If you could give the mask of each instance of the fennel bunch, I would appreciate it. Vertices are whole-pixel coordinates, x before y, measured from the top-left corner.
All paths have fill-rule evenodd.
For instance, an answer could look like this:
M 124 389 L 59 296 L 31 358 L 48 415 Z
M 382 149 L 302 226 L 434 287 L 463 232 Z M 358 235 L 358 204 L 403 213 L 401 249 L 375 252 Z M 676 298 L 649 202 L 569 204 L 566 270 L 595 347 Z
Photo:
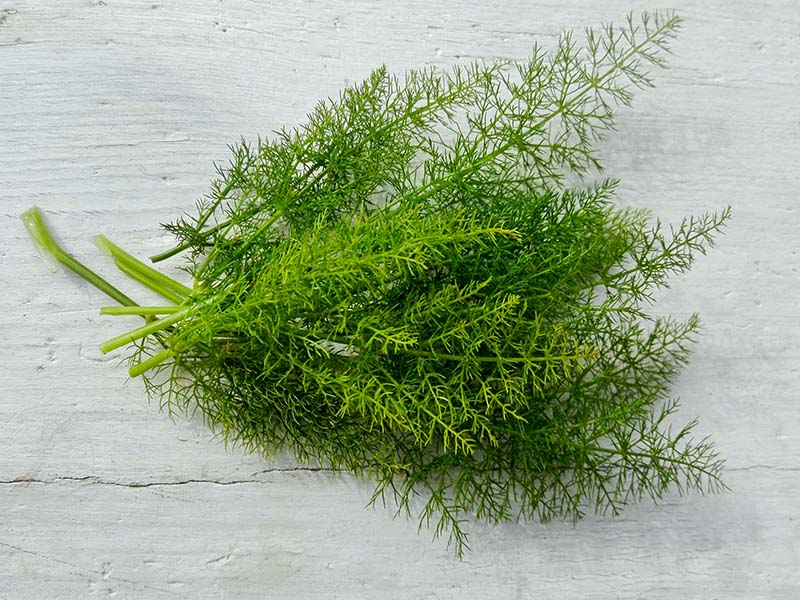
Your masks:
M 579 517 L 588 509 L 616 512 L 632 498 L 661 496 L 671 488 L 717 489 L 721 464 L 710 442 L 692 440 L 693 421 L 677 431 L 664 426 L 678 405 L 670 396 L 670 382 L 684 363 L 699 322 L 695 315 L 684 321 L 650 315 L 653 293 L 707 248 L 730 212 L 695 216 L 667 229 L 644 210 L 622 209 L 613 203 L 616 181 L 568 185 L 601 169 L 593 146 L 613 125 L 615 107 L 631 102 L 631 88 L 651 85 L 647 69 L 663 65 L 663 55 L 680 22 L 673 13 L 656 13 L 587 32 L 583 44 L 566 32 L 551 53 L 536 47 L 526 62 L 478 63 L 445 71 L 433 68 L 412 70 L 400 78 L 379 67 L 364 82 L 320 103 L 304 124 L 251 144 L 243 140 L 232 148 L 232 159 L 194 212 L 165 227 L 179 238 L 175 247 L 153 259 L 155 263 L 181 253 L 193 282 L 188 287 L 159 273 L 101 236 L 98 241 L 124 273 L 164 296 L 164 306 L 141 306 L 57 247 L 35 208 L 22 217 L 39 246 L 123 305 L 102 310 L 104 314 L 141 314 L 145 324 L 105 343 L 102 350 L 131 346 L 131 376 L 141 376 L 151 396 L 169 411 L 201 412 L 208 425 L 249 450 L 270 454 L 289 449 L 299 460 L 347 470 L 377 482 L 373 501 L 391 500 L 401 511 L 414 511 L 462 552 L 468 540 L 463 523 L 468 517 L 494 522 L 520 517 Z

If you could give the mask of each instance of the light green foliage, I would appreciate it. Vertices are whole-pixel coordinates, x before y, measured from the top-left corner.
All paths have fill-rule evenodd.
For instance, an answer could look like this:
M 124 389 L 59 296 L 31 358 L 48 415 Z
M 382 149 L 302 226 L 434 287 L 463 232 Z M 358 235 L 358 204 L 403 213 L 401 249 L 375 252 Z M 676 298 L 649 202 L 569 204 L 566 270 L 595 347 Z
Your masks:
M 138 309 L 149 322 L 103 346 L 106 350 L 135 341 L 132 374 L 142 374 L 150 393 L 170 411 L 201 412 L 211 426 L 248 449 L 269 454 L 289 448 L 299 458 L 368 476 L 378 482 L 373 501 L 392 500 L 401 511 L 415 511 L 461 553 L 467 540 L 461 522 L 470 516 L 493 522 L 519 517 L 578 517 L 588 508 L 614 512 L 631 498 L 660 497 L 671 488 L 718 488 L 720 463 L 709 442 L 691 440 L 692 423 L 675 433 L 664 425 L 677 406 L 668 393 L 670 381 L 684 362 L 698 322 L 695 316 L 684 322 L 647 314 L 655 290 L 667 286 L 667 276 L 685 271 L 727 219 L 729 211 L 692 218 L 667 231 L 644 211 L 619 209 L 611 202 L 616 184 L 613 180 L 573 188 L 565 183 L 600 167 L 592 145 L 613 126 L 613 109 L 631 100 L 631 87 L 649 85 L 647 67 L 662 64 L 662 55 L 680 20 L 667 12 L 587 32 L 585 47 L 567 32 L 549 54 L 535 47 L 529 61 L 472 65 L 445 72 L 429 67 L 396 77 L 380 67 L 364 82 L 319 105 L 303 125 L 252 145 L 242 141 L 195 215 L 167 226 L 182 242 L 156 261 L 185 250 L 194 289 L 172 284 L 104 239 L 99 240 L 124 272 L 155 289 L 176 306 Z M 137 308 L 105 310 L 128 315 Z

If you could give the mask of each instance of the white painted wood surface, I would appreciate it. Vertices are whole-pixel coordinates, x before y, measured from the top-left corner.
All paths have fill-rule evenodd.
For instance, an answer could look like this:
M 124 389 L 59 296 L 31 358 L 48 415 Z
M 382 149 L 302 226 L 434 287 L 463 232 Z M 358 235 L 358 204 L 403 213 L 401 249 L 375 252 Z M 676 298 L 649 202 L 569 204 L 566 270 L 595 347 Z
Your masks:
M 489 2 L 304 2 L 149 0 L 7 0 L 0 2 L 0 366 L 0 598 L 336 598 L 491 599 L 495 598 L 792 599 L 800 597 L 800 365 L 798 176 L 800 172 L 800 9 L 795 0 L 676 2 L 687 23 L 675 46 L 671 70 L 657 74 L 657 89 L 641 93 L 604 148 L 608 173 L 623 179 L 621 202 L 650 208 L 667 220 L 732 203 L 735 217 L 715 250 L 664 296 L 662 308 L 681 315 L 700 310 L 706 327 L 693 360 L 676 385 L 686 419 L 699 415 L 699 433 L 712 435 L 727 461 L 728 493 L 633 505 L 619 519 L 589 518 L 582 522 L 471 527 L 473 551 L 462 560 L 388 511 L 363 509 L 371 487 L 341 474 L 297 469 L 291 458 L 275 462 L 226 448 L 198 423 L 171 420 L 145 401 L 141 386 L 97 350 L 99 342 L 119 331 L 119 322 L 96 314 L 106 300 L 74 277 L 48 273 L 16 217 L 33 203 L 41 206 L 69 249 L 110 276 L 114 270 L 87 240 L 101 231 L 142 257 L 169 245 L 157 223 L 175 218 L 206 190 L 214 161 L 225 161 L 227 143 L 297 123 L 315 102 L 383 62 L 397 70 L 432 63 L 447 65 L 478 57 L 525 57 L 535 38 L 548 45 L 563 27 L 584 27 L 650 5 L 643 2 L 564 0 Z

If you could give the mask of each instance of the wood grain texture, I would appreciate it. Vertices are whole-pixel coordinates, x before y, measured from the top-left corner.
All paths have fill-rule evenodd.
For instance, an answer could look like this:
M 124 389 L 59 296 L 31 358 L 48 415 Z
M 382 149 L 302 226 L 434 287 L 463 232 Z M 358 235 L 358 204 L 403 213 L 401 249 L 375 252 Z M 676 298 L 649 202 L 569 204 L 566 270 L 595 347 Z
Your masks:
M 670 498 L 657 508 L 648 502 L 632 506 L 618 519 L 591 517 L 582 522 L 471 527 L 473 551 L 460 562 L 438 541 L 387 510 L 363 510 L 371 486 L 333 472 L 304 470 L 287 458 L 271 462 L 224 446 L 198 422 L 173 421 L 144 400 L 143 390 L 96 347 L 119 330 L 119 321 L 97 316 L 103 297 L 73 277 L 48 273 L 17 219 L 34 202 L 78 257 L 117 277 L 87 239 L 100 231 L 142 257 L 170 244 L 157 223 L 174 219 L 206 191 L 215 161 L 226 162 L 227 143 L 297 123 L 316 102 L 383 63 L 396 70 L 427 64 L 448 65 L 479 57 L 525 58 L 535 39 L 548 47 L 561 29 L 623 18 L 631 4 L 619 1 L 560 0 L 489 2 L 337 2 L 54 0 L 0 0 L 0 342 L 0 598 L 407 598 L 431 600 L 486 598 L 794 599 L 800 596 L 800 457 L 798 272 L 800 243 L 796 180 L 800 169 L 800 14 L 796 1 L 754 3 L 738 0 L 674 3 L 686 21 L 668 71 L 657 73 L 657 89 L 641 93 L 603 148 L 608 173 L 622 179 L 621 202 L 651 209 L 666 220 L 732 203 L 735 218 L 716 248 L 664 296 L 659 309 L 681 315 L 700 310 L 706 328 L 693 360 L 676 385 L 686 419 L 699 415 L 699 433 L 712 435 L 727 462 L 727 494 Z

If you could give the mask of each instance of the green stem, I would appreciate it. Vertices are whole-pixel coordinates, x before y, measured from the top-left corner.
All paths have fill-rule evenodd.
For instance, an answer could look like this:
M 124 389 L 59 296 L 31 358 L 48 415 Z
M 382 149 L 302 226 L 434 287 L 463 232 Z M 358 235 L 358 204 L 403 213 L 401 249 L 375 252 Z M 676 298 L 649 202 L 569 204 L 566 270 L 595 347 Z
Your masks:
M 103 353 L 107 353 L 115 349 L 160 331 L 180 321 L 186 317 L 189 311 L 188 307 L 185 307 L 171 315 L 146 324 L 115 337 L 100 345 L 100 349 Z
M 174 349 L 168 348 L 159 353 L 152 356 L 145 360 L 134 365 L 129 368 L 129 375 L 132 377 L 136 377 L 157 366 L 166 360 L 173 357 L 175 354 Z
M 34 207 L 23 213 L 20 217 L 32 239 L 45 256 L 53 258 L 83 279 L 113 299 L 125 306 L 138 306 L 138 304 L 99 275 L 68 254 L 52 237 L 45 224 L 38 208 Z
M 192 247 L 195 243 L 188 241 L 179 244 L 165 251 L 150 257 L 151 262 L 156 263 L 162 261 L 178 254 Z M 228 219 L 228 220 L 221 222 L 214 226 L 203 232 L 204 237 L 207 237 L 220 230 L 232 224 L 232 220 Z
M 434 352 L 429 352 L 405 348 L 397 351 L 399 353 L 403 353 L 427 358 L 460 361 L 474 360 L 479 362 L 508 363 L 554 362 L 564 362 L 586 358 L 586 355 L 579 354 L 571 355 L 560 355 L 528 357 L 479 356 L 470 356 L 449 354 Z
M 180 253 L 194 245 L 190 242 L 183 242 L 165 251 L 150 257 L 151 262 L 156 263 L 167 259 Z M 207 231 L 210 235 L 211 230 Z
M 135 266 L 123 261 L 115 259 L 116 266 L 125 274 L 166 299 L 176 304 L 182 303 L 185 298 L 173 291 L 161 285 L 147 276 L 147 274 L 141 272 Z
M 632 451 L 623 449 L 609 448 L 592 445 L 588 445 L 584 448 L 589 451 L 597 452 L 619 456 L 624 459 L 629 457 L 656 462 L 665 462 L 680 465 L 690 470 L 699 472 L 705 475 L 710 479 L 723 485 L 719 479 L 719 474 L 713 465 L 706 467 L 698 463 L 694 463 L 684 459 L 661 455 L 654 453 Z
M 114 258 L 118 265 L 121 263 L 131 267 L 151 281 L 158 283 L 160 287 L 170 290 L 184 297 L 192 294 L 192 289 L 154 269 L 116 245 L 103 235 L 98 235 L 93 240 L 99 248 Z
M 195 227 L 199 231 L 233 187 L 234 182 L 230 181 L 214 202 L 199 219 Z M 150 257 L 151 262 L 155 263 L 164 260 L 192 247 L 195 243 L 187 241 L 179 244 L 163 252 Z M 318 173 L 312 181 L 308 182 L 308 178 L 318 169 L 322 166 L 318 163 L 313 165 L 306 171 L 301 180 L 307 182 L 298 195 L 302 195 L 310 189 L 321 179 L 322 173 Z M 201 233 L 205 239 L 216 232 L 233 225 L 233 219 L 227 219 Z
M 282 215 L 282 213 L 277 211 L 274 215 L 262 223 L 256 231 L 255 233 L 248 235 L 247 241 L 237 248 L 233 255 L 233 257 L 241 256 L 248 247 L 256 240 L 261 233 L 274 225 Z M 219 246 L 215 246 L 208 254 L 199 268 L 198 273 L 202 274 L 206 270 L 215 254 L 218 250 Z M 233 226 L 232 222 L 229 227 Z
M 140 316 L 150 315 L 173 314 L 183 309 L 178 306 L 107 306 L 100 309 L 100 315 L 112 315 L 116 316 L 127 315 L 142 315 Z

